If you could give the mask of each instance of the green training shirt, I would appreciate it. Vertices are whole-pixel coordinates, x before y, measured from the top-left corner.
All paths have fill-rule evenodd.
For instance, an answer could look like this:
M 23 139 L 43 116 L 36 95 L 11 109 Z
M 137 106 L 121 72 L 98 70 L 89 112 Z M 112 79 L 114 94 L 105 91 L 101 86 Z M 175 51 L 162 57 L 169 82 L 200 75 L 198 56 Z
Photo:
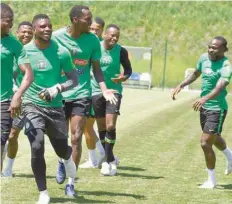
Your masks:
M 74 67 L 70 54 L 67 49 L 55 42 L 51 40 L 51 42 L 48 48 L 41 50 L 32 42 L 24 46 L 31 63 L 32 68 L 34 75 L 34 81 L 24 95 L 23 103 L 31 102 L 40 106 L 47 107 L 62 107 L 62 95 L 58 94 L 55 99 L 48 103 L 41 99 L 40 99 L 38 94 L 41 90 L 45 88 L 49 88 L 59 83 L 60 84 L 62 71 L 67 72 L 71 71 Z
M 202 97 L 208 94 L 215 88 L 218 81 L 221 78 L 228 82 L 230 82 L 230 81 L 232 74 L 232 70 L 231 65 L 227 57 L 222 58 L 221 60 L 215 61 L 210 60 L 208 56 L 208 53 L 204 53 L 206 54 L 201 55 L 197 65 L 197 70 L 199 70 L 202 74 L 202 76 L 201 97 Z M 227 91 L 225 89 L 220 92 L 220 94 L 213 99 L 207 101 L 203 106 L 203 108 L 211 110 L 219 110 L 223 109 L 227 111 L 228 107 L 226 100 Z
M 102 70 L 107 88 L 116 90 L 118 94 L 122 94 L 122 85 L 121 83 L 117 83 L 117 84 L 112 81 L 111 78 L 113 78 L 120 74 L 120 56 L 121 46 L 117 44 L 110 50 L 106 50 L 103 45 L 103 40 L 101 43 L 101 49 L 102 55 L 100 61 L 100 66 Z M 96 95 L 102 93 L 100 88 L 99 85 L 94 77 L 93 77 L 91 81 L 92 89 L 92 95 Z
M 73 62 L 78 72 L 78 77 L 79 85 L 68 91 L 62 93 L 63 96 L 66 101 L 71 101 L 77 99 L 89 97 L 90 99 L 91 95 L 91 85 L 90 81 L 91 77 L 90 75 L 91 61 L 96 61 L 100 59 L 101 55 L 100 43 L 98 39 L 94 34 L 90 33 L 83 33 L 80 37 L 76 39 L 71 37 L 67 31 L 67 28 L 63 28 L 58 30 L 53 33 L 53 38 L 62 45 L 66 47 L 70 52 L 72 57 Z
M 29 63 L 30 63 L 22 44 L 13 36 L 11 34 L 7 36 L 2 38 L 1 39 L 1 102 L 6 101 L 11 99 L 13 95 L 13 73 L 14 59 L 16 63 L 18 65 Z

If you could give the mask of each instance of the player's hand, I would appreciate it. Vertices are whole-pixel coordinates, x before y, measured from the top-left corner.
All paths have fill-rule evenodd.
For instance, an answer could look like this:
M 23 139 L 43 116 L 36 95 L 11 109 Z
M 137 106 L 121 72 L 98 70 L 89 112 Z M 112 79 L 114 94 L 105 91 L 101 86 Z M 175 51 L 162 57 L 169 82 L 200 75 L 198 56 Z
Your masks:
M 201 98 L 194 102 L 193 107 L 194 111 L 199 111 L 204 104 L 205 104 L 206 100 L 204 97 L 202 98 Z
M 110 79 L 115 83 L 119 83 L 123 82 L 127 80 L 127 77 L 122 74 L 118 74 L 117 76 L 116 74 L 116 77 Z
M 22 102 L 21 95 L 16 92 L 13 97 L 11 101 L 10 108 L 9 106 L 9 110 L 11 113 L 11 117 L 14 118 L 19 116 L 21 112 L 21 104 Z
M 107 102 L 108 100 L 111 104 L 115 104 L 116 106 L 117 101 L 118 101 L 114 94 L 115 92 L 116 94 L 116 90 L 110 89 L 105 89 L 107 90 L 103 91 L 103 95 L 106 100 Z
M 178 85 L 172 92 L 171 94 L 171 98 L 174 100 L 176 100 L 176 96 L 181 90 L 182 89 L 180 85 Z
M 55 86 L 48 88 L 46 88 L 40 91 L 39 93 L 39 97 L 43 100 L 47 102 L 51 102 L 57 95 L 57 94 L 61 92 L 61 88 L 62 89 L 60 84 L 56 84 Z

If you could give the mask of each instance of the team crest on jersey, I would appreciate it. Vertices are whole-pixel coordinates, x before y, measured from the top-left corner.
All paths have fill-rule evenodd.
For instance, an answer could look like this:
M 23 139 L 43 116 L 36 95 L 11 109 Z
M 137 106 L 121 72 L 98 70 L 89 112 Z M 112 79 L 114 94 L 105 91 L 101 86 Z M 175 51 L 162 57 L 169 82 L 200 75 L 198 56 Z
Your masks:
M 77 55 L 79 53 L 79 49 L 78 48 L 74 48 L 70 50 L 72 56 Z
M 102 64 L 108 64 L 112 63 L 112 57 L 107 55 L 103 55 L 100 61 L 101 61 Z
M 206 68 L 204 71 L 204 73 L 208 75 L 212 73 L 212 70 L 210 68 Z
M 39 60 L 37 63 L 37 67 L 40 69 L 45 69 L 46 65 L 46 62 L 43 60 Z

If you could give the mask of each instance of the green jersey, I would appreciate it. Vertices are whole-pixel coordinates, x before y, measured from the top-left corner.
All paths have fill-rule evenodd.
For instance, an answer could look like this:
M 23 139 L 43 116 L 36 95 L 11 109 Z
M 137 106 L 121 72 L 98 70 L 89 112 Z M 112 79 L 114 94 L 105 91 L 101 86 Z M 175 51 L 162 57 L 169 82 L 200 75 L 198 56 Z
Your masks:
M 31 102 L 40 106 L 47 107 L 62 107 L 62 95 L 58 94 L 52 101 L 48 103 L 41 99 L 40 99 L 38 94 L 41 90 L 45 88 L 49 88 L 59 83 L 60 84 L 62 71 L 67 72 L 71 71 L 74 67 L 69 51 L 65 48 L 54 41 L 51 40 L 51 42 L 48 48 L 41 50 L 32 42 L 24 46 L 31 63 L 32 68 L 34 75 L 34 81 L 24 95 L 23 103 L 29 103 Z
M 122 85 L 121 83 L 117 83 L 117 84 L 112 81 L 111 78 L 113 78 L 120 74 L 120 56 L 121 46 L 117 44 L 110 50 L 106 50 L 103 45 L 103 40 L 101 43 L 101 49 L 102 55 L 100 61 L 100 66 L 102 70 L 107 88 L 116 90 L 118 94 L 121 94 L 122 92 Z M 96 95 L 101 93 L 101 89 L 100 89 L 99 85 L 94 77 L 93 77 L 91 81 L 92 89 L 92 95 Z
M 227 57 L 222 58 L 221 60 L 215 61 L 211 61 L 208 56 L 208 53 L 204 53 L 200 58 L 197 65 L 197 70 L 199 70 L 202 74 L 202 76 L 201 97 L 202 97 L 208 94 L 215 88 L 218 81 L 218 80 L 222 78 L 229 83 L 232 75 L 232 70 L 231 65 Z M 225 89 L 220 92 L 220 94 L 213 99 L 209 100 L 205 103 L 203 107 L 206 109 L 213 110 L 219 110 L 223 109 L 227 111 L 228 107 L 226 100 L 227 91 Z
M 29 63 L 30 63 L 22 44 L 13 36 L 11 34 L 7 36 L 2 38 L 1 39 L 1 101 L 5 101 L 11 99 L 13 95 L 13 74 L 14 58 L 16 63 L 18 65 Z
M 19 67 L 16 63 L 15 61 L 14 63 L 13 70 L 14 76 L 16 73 L 17 76 L 15 80 L 16 84 L 14 84 L 18 87 L 19 87 L 22 81 L 24 75 L 21 71 Z
M 72 58 L 74 64 L 78 72 L 78 79 L 79 85 L 68 91 L 62 93 L 63 96 L 66 101 L 70 101 L 81 98 L 91 97 L 91 85 L 90 81 L 91 77 L 90 75 L 91 61 L 96 61 L 100 59 L 101 55 L 100 43 L 98 39 L 94 34 L 90 33 L 83 33 L 80 37 L 76 39 L 71 37 L 67 31 L 67 28 L 62 28 L 53 33 L 53 38 L 59 43 L 64 46 L 70 51 Z

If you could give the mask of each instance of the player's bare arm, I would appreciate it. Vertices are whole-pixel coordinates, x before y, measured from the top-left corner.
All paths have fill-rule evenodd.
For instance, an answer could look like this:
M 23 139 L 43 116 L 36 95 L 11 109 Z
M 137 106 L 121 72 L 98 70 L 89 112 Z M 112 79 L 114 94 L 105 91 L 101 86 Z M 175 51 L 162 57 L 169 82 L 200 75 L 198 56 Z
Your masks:
M 14 95 L 11 102 L 10 108 L 12 117 L 16 117 L 20 114 L 21 110 L 20 108 L 22 100 L 21 99 L 22 96 L 27 89 L 33 81 L 34 79 L 33 72 L 29 63 L 25 63 L 27 64 L 23 64 L 19 65 L 19 67 L 22 73 L 24 73 L 24 76 L 21 84 L 17 91 Z
M 114 94 L 116 91 L 111 89 L 107 89 L 104 78 L 102 71 L 100 68 L 100 64 L 99 61 L 92 61 L 93 74 L 96 80 L 97 81 L 105 99 L 111 103 L 112 103 L 116 104 L 117 100 L 117 99 L 114 95 Z
M 229 82 L 223 79 L 219 79 L 216 85 L 216 86 L 210 93 L 194 102 L 193 107 L 194 111 L 199 111 L 200 109 L 207 101 L 212 99 L 219 95 L 222 90 L 226 88 L 225 87 L 229 84 Z
M 174 100 L 176 100 L 176 96 L 181 90 L 181 89 L 195 81 L 201 74 L 202 73 L 198 70 L 196 69 L 184 79 L 172 92 L 171 97 Z

